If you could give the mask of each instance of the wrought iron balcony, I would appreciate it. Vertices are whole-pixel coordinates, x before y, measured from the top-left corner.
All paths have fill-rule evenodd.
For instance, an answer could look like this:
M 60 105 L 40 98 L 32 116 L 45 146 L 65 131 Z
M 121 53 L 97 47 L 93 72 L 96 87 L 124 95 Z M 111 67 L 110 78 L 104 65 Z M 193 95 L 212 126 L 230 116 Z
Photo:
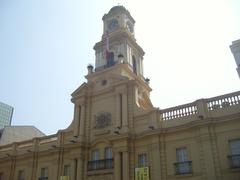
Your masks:
M 103 159 L 105 160 L 101 160 L 89 161 L 88 164 L 88 171 L 97 170 L 108 169 L 112 169 L 113 167 L 113 159 Z
M 175 171 L 177 175 L 182 174 L 191 174 L 192 172 L 192 161 L 186 161 L 182 162 L 178 162 L 174 163 L 175 169 Z
M 230 163 L 230 167 L 233 168 L 240 168 L 240 154 L 235 154 L 237 155 L 229 155 L 228 158 Z

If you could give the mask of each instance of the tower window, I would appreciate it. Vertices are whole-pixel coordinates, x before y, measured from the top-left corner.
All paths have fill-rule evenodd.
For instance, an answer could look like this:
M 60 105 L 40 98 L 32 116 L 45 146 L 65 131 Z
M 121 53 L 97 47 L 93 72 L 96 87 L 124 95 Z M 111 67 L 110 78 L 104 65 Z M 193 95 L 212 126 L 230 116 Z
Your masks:
M 137 65 L 135 57 L 136 56 L 132 56 L 132 59 L 133 71 L 136 75 L 137 73 Z
M 110 52 L 107 57 L 107 64 L 108 68 L 109 66 L 113 66 L 114 64 L 114 52 Z

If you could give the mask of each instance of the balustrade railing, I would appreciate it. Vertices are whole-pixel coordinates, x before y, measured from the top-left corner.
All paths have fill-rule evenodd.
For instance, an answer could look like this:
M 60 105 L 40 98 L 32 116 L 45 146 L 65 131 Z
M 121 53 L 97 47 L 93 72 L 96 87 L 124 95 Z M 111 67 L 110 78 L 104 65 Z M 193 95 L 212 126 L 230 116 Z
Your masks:
M 162 110 L 161 109 L 162 115 L 163 120 L 169 120 L 171 119 L 183 117 L 195 114 L 197 113 L 197 108 L 196 104 L 192 103 L 188 103 L 190 104 L 180 105 L 182 106 L 177 106 L 175 107 Z
M 226 108 L 238 105 L 240 105 L 240 91 L 232 93 L 207 99 L 203 99 L 195 101 L 195 102 L 178 106 L 161 110 L 162 119 L 165 120 L 169 120 L 173 119 L 178 118 L 189 116 L 196 114 L 198 114 L 198 117 L 206 117 L 206 111 L 213 111 L 219 109 Z
M 207 104 L 208 110 L 212 111 L 218 109 L 224 108 L 236 105 L 239 105 L 240 103 L 240 92 L 235 92 L 233 93 L 227 94 L 220 96 L 219 96 L 212 98 L 207 99 Z

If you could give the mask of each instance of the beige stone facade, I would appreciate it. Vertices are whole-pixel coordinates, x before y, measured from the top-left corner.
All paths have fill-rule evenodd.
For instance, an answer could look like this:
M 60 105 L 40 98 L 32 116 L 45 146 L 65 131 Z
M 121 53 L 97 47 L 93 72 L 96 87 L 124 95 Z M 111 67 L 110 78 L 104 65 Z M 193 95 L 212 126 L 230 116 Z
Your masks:
M 143 77 L 143 59 L 144 51 L 136 42 L 134 35 L 134 20 L 126 9 L 122 6 L 112 7 L 109 13 L 103 16 L 104 30 L 102 40 L 95 45 L 96 56 L 95 71 L 90 64 L 88 68 L 87 82 L 82 84 L 72 95 L 72 101 L 74 105 L 74 118 L 70 126 L 64 130 L 60 130 L 57 134 L 2 146 L 0 146 L 0 179 L 9 180 L 47 180 L 69 179 L 74 180 L 149 180 L 175 180 L 179 179 L 200 180 L 240 180 L 240 91 L 207 99 L 201 99 L 194 102 L 166 109 L 153 108 L 149 95 L 151 91 L 148 80 Z M 105 57 L 104 53 L 106 49 L 110 55 L 109 57 Z

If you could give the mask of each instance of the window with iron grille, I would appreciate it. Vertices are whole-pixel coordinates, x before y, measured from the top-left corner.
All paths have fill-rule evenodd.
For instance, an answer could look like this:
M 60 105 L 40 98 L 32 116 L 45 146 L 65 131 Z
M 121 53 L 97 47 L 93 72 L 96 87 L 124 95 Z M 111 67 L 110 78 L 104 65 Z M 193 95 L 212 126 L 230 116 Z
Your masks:
M 48 168 L 46 167 L 42 168 L 41 169 L 41 175 L 40 173 L 41 177 L 38 179 L 41 180 L 48 180 Z
M 185 147 L 181 148 L 177 148 L 176 151 L 176 155 L 177 161 L 178 162 L 174 163 L 176 174 L 187 174 L 192 173 L 192 161 L 189 161 L 188 157 L 187 148 Z

